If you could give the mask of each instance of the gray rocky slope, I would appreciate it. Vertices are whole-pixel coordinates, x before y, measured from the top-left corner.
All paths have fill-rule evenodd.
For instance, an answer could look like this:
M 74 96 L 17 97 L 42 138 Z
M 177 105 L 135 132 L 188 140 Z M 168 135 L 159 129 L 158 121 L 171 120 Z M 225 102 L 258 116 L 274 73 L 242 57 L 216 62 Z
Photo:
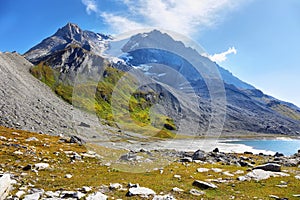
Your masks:
M 0 125 L 3 126 L 56 135 L 61 134 L 68 135 L 73 134 L 80 135 L 85 138 L 95 136 L 100 137 L 99 132 L 103 134 L 112 128 L 100 124 L 95 116 L 88 114 L 77 109 L 66 103 L 52 92 L 51 89 L 30 74 L 29 70 L 33 65 L 23 57 L 16 53 L 0 53 L 0 120 Z

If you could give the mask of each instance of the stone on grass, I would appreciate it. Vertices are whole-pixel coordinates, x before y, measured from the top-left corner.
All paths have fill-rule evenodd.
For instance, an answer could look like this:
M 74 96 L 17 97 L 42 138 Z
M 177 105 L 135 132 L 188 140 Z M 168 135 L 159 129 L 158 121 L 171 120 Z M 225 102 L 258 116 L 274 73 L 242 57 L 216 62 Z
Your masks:
M 227 171 L 226 171 L 222 173 L 223 175 L 233 177 L 234 175 Z
M 211 169 L 205 168 L 199 168 L 198 167 L 197 172 L 202 173 L 207 172 Z
M 127 194 L 127 196 L 136 196 L 136 195 L 145 197 L 151 195 L 155 195 L 156 193 L 151 189 L 144 187 L 134 187 L 130 188 Z
M 120 184 L 118 183 L 110 183 L 109 189 L 112 190 L 118 190 L 123 188 L 124 187 Z
M 9 174 L 5 174 L 1 177 L 0 178 L 0 200 L 4 200 L 7 196 L 10 191 L 12 186 L 12 182 Z
M 71 174 L 67 174 L 66 173 L 65 178 L 69 179 L 73 177 Z
M 188 192 L 191 194 L 195 196 L 200 196 L 205 194 L 205 192 L 195 189 L 192 189 Z
M 198 160 L 205 161 L 206 159 L 206 153 L 205 152 L 201 150 L 198 150 L 193 154 L 192 159 L 194 160 Z
M 15 195 L 16 197 L 20 199 L 22 196 L 26 194 L 26 192 L 22 191 L 18 191 Z
M 195 186 L 201 189 L 210 189 L 210 188 L 214 189 L 218 188 L 215 184 L 202 181 L 198 180 L 196 180 L 193 182 L 193 186 Z
M 281 171 L 281 165 L 273 163 L 266 163 L 268 164 L 260 165 L 254 168 L 255 169 L 261 169 L 266 171 L 279 172 Z
M 40 141 L 35 137 L 31 137 L 29 139 L 28 137 L 25 141 L 27 142 L 34 141 Z
M 251 180 L 252 179 L 257 181 L 269 179 L 271 177 L 285 177 L 290 176 L 289 174 L 281 172 L 275 172 L 267 171 L 260 169 L 256 169 L 251 172 L 250 172 L 244 176 L 239 177 L 238 179 L 241 181 L 247 180 Z
M 180 161 L 181 162 L 192 162 L 193 161 L 192 158 L 188 157 L 183 157 L 185 158 L 181 158 Z
M 169 195 L 155 195 L 153 199 L 154 200 L 175 200 L 175 198 L 173 196 Z
M 92 189 L 92 188 L 87 186 L 83 186 L 82 189 L 82 191 L 86 193 L 91 191 Z
M 181 175 L 177 175 L 177 174 L 173 176 L 174 178 L 181 179 Z
M 296 175 L 295 178 L 299 180 L 300 180 L 300 175 Z
M 38 163 L 34 165 L 34 169 L 39 170 L 44 170 L 49 168 L 51 166 L 47 163 Z
M 41 195 L 40 193 L 35 193 L 33 194 L 29 194 L 24 196 L 23 200 L 39 200 Z
M 107 196 L 100 192 L 95 192 L 97 193 L 90 194 L 90 195 L 86 197 L 86 200 L 106 200 L 109 198 Z
M 177 187 L 175 187 L 171 190 L 174 192 L 179 192 L 177 193 L 184 192 L 184 190 Z
M 220 173 L 224 170 L 223 169 L 215 168 L 210 169 L 216 173 Z

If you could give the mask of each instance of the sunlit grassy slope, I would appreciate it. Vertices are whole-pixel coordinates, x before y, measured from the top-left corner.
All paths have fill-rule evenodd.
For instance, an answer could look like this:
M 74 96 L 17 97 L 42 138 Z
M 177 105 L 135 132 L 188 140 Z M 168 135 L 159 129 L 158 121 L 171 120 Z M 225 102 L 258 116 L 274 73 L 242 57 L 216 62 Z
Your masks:
M 84 81 L 84 83 L 73 85 L 66 83 L 69 81 L 63 81 L 59 79 L 60 72 L 42 63 L 30 69 L 32 74 L 51 88 L 56 94 L 69 103 L 75 106 L 90 112 L 96 112 L 98 117 L 107 120 L 108 125 L 115 125 L 115 121 L 122 124 L 122 128 L 132 131 L 162 138 L 173 138 L 175 135 L 172 131 L 176 130 L 176 126 L 172 118 L 158 114 L 151 116 L 153 120 L 150 119 L 150 109 L 157 99 L 150 101 L 145 97 L 151 93 L 148 93 L 138 91 L 134 91 L 130 94 L 126 91 L 132 91 L 135 80 L 133 77 L 127 78 L 121 88 L 114 88 L 120 79 L 125 73 L 112 67 L 105 66 L 104 75 L 99 82 L 91 81 Z M 115 109 L 118 112 L 113 112 L 112 107 L 112 92 L 117 89 L 120 98 L 116 100 L 118 103 Z M 156 96 L 152 92 L 151 95 Z

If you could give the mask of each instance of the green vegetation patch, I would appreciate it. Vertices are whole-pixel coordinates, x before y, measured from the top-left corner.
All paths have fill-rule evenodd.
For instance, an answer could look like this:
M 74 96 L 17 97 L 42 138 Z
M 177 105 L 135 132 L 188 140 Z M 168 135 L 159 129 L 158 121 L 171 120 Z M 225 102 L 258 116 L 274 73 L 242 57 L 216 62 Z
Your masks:
M 59 69 L 54 69 L 42 63 L 38 65 L 33 67 L 30 71 L 36 78 L 43 82 L 53 90 L 60 97 L 67 102 L 74 105 L 74 106 L 89 112 L 95 112 L 99 118 L 107 120 L 108 125 L 116 126 L 116 123 L 121 124 L 123 129 L 161 138 L 172 138 L 176 136 L 172 131 L 176 131 L 177 128 L 173 119 L 167 116 L 156 114 L 151 112 L 151 106 L 160 101 L 154 91 L 142 92 L 133 88 L 136 84 L 134 77 L 124 76 L 124 72 L 116 69 L 108 65 L 104 66 L 104 72 L 99 82 L 85 79 L 78 84 L 67 84 L 72 81 L 65 80 L 61 81 Z M 112 96 L 114 92 L 118 94 L 116 98 L 112 103 Z M 122 87 L 117 87 L 117 83 L 122 79 Z

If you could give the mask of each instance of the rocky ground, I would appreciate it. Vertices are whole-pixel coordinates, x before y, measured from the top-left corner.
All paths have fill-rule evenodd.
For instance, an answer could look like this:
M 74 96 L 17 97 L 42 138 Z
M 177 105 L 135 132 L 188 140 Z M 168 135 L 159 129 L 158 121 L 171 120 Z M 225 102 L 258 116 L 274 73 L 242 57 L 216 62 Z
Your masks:
M 291 157 L 286 157 L 278 153 L 274 156 L 262 155 L 255 155 L 249 151 L 242 154 L 226 153 L 219 152 L 218 149 L 207 153 L 200 150 L 193 152 L 179 152 L 172 150 L 154 150 L 148 151 L 144 149 L 137 151 L 119 151 L 102 147 L 98 147 L 88 144 L 83 145 L 84 141 L 77 137 L 64 138 L 10 129 L 1 127 L 0 132 L 0 199 L 24 199 L 28 200 L 45 199 L 170 199 L 298 199 L 300 195 L 300 151 Z M 110 154 L 112 159 L 117 159 L 120 164 L 127 165 L 131 170 L 124 171 L 110 163 L 104 158 L 105 154 Z M 168 158 L 169 163 L 155 168 L 160 161 L 153 158 L 159 155 Z M 150 168 L 153 164 L 153 169 L 137 173 L 134 169 L 144 163 Z
M 116 132 L 113 128 L 103 125 L 96 116 L 82 111 L 75 108 L 61 99 L 48 87 L 43 83 L 31 75 L 29 69 L 34 66 L 22 56 L 17 53 L 4 53 L 0 52 L 0 72 L 1 76 L 0 81 L 0 125 L 8 127 L 37 132 L 45 133 L 53 135 L 64 135 L 73 134 L 80 135 L 83 137 L 92 139 L 95 138 L 105 140 L 107 135 L 111 135 L 111 132 Z

